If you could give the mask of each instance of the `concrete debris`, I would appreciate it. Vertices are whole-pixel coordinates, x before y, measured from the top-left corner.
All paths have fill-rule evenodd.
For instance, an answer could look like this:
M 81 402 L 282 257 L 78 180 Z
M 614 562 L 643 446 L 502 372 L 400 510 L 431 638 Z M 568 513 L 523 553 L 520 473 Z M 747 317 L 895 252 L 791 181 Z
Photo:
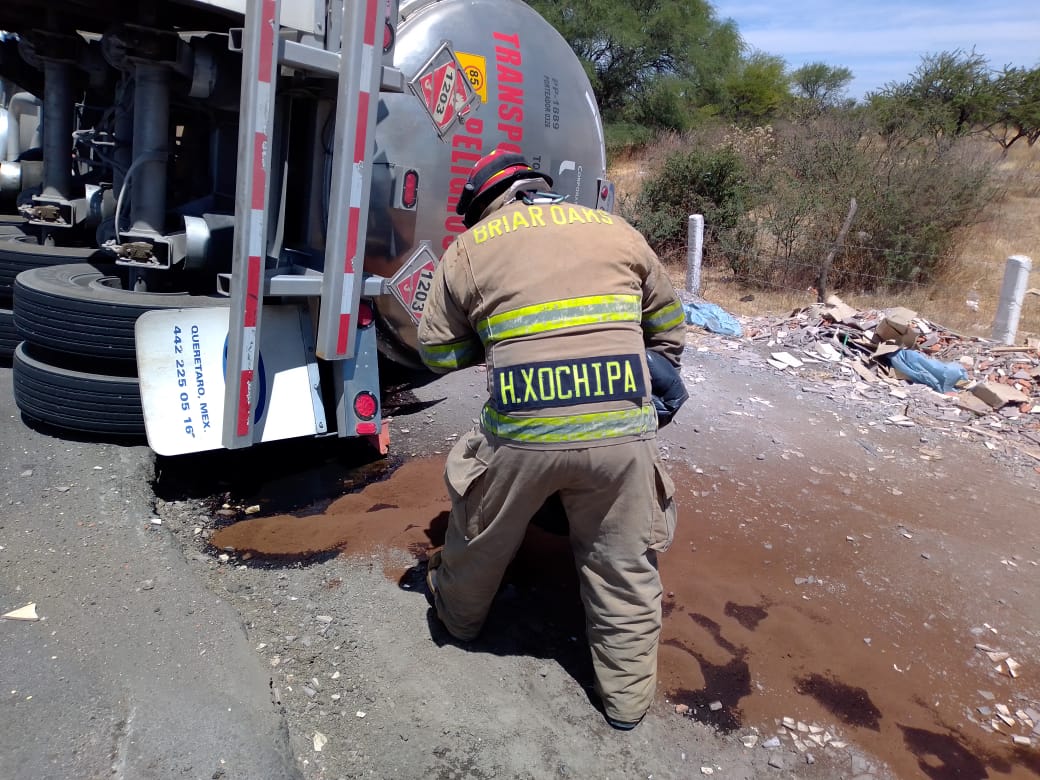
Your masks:
M 24 621 L 38 621 L 40 619 L 36 611 L 36 603 L 30 603 L 25 606 L 8 612 L 0 616 L 1 619 Z
M 1030 404 L 1030 397 L 1015 386 L 993 382 L 984 382 L 974 386 L 971 390 L 973 394 L 993 409 L 1000 409 L 1009 404 Z
M 836 398 L 875 405 L 886 423 L 902 427 L 935 428 L 984 443 L 995 454 L 1022 461 L 1040 472 L 1040 348 L 1030 339 L 1026 345 L 1007 346 L 994 341 L 961 335 L 904 308 L 857 311 L 833 296 L 826 303 L 795 310 L 783 317 L 741 317 L 747 354 L 782 371 L 817 380 L 824 388 L 805 387 L 807 392 L 824 392 Z M 915 383 L 895 367 L 908 365 L 942 369 L 943 377 L 918 376 Z M 913 362 L 896 359 L 900 351 L 918 356 Z M 947 387 L 949 392 L 938 392 L 932 387 Z
M 315 732 L 312 739 L 313 748 L 316 752 L 320 752 L 325 746 L 328 740 L 326 736 L 320 732 Z

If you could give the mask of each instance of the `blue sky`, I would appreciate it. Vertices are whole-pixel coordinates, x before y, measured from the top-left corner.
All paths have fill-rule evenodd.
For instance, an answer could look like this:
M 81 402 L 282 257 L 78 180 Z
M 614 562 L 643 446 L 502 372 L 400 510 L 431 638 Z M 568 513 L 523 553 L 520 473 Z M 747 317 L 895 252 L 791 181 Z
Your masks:
M 1040 64 L 1040 2 L 1029 0 L 1007 2 L 952 0 L 907 0 L 898 3 L 891 0 L 830 0 L 788 0 L 784 2 L 753 0 L 721 0 L 712 4 L 719 19 L 733 19 L 748 47 L 782 57 L 791 69 L 816 61 L 849 68 L 855 74 L 847 95 L 857 98 L 890 82 L 905 82 L 920 63 L 922 55 L 958 50 L 969 52 L 973 49 L 998 70 L 1007 64 L 1032 68 Z

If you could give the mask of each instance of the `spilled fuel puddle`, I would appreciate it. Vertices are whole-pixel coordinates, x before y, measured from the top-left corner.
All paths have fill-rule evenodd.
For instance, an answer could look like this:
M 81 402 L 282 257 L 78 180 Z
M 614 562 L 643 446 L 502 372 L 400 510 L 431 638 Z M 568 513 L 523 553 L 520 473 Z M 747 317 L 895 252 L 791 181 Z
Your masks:
M 784 746 L 822 751 L 852 743 L 887 763 L 897 777 L 968 778 L 1040 776 L 1040 663 L 1035 631 L 1040 622 L 1036 583 L 1040 545 L 1036 500 L 1025 491 L 1005 495 L 1000 523 L 980 519 L 977 502 L 991 475 L 978 471 L 952 472 L 949 464 L 926 478 L 943 480 L 944 489 L 922 509 L 898 472 L 857 478 L 784 462 L 752 474 L 720 473 L 710 477 L 673 462 L 670 468 L 678 488 L 679 526 L 672 549 L 660 557 L 665 596 L 658 696 L 723 731 L 756 728 L 764 738 L 781 733 Z M 246 520 L 218 530 L 210 540 L 216 550 L 233 550 L 241 557 L 302 559 L 328 551 L 381 561 L 387 576 L 410 588 L 409 571 L 443 540 L 449 506 L 442 479 L 443 459 L 409 460 L 384 479 L 310 510 Z M 521 617 L 522 621 L 554 620 L 561 636 L 582 635 L 583 621 L 567 538 L 533 527 L 502 587 L 553 594 L 535 605 L 549 612 Z M 1009 676 L 1005 652 L 1021 666 L 1017 677 Z

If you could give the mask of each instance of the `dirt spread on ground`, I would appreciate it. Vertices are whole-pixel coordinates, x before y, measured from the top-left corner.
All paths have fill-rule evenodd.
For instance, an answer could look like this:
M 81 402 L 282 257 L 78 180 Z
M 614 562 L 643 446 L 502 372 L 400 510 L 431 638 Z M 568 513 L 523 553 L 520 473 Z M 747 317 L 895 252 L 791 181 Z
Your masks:
M 831 449 L 773 461 L 768 467 L 707 473 L 679 460 L 669 463 L 679 491 L 680 519 L 674 546 L 660 560 L 666 594 L 658 696 L 678 713 L 727 732 L 766 737 L 779 734 L 797 750 L 835 750 L 852 743 L 884 762 L 900 777 L 1040 777 L 1040 754 L 1029 713 L 1040 710 L 1040 661 L 1034 627 L 1040 623 L 1040 608 L 1019 583 L 1036 576 L 1040 550 L 1037 499 L 1026 492 L 1005 495 L 999 524 L 980 511 L 987 473 L 939 462 L 912 471 L 894 457 L 860 472 L 841 466 L 851 455 L 840 442 Z M 443 457 L 410 459 L 382 480 L 316 508 L 238 522 L 215 532 L 210 545 L 244 559 L 302 557 L 333 551 L 354 558 L 379 560 L 385 575 L 405 588 L 421 588 L 416 565 L 443 540 L 449 505 L 442 477 Z M 556 633 L 581 637 L 584 625 L 567 538 L 534 526 L 503 584 L 503 592 L 540 590 L 529 624 L 553 626 Z M 1007 653 L 1029 671 L 1015 678 L 976 645 Z M 924 497 L 913 482 L 944 486 Z M 1013 726 L 1001 720 L 997 705 L 1005 705 Z M 1014 742 L 1031 736 L 1031 746 Z

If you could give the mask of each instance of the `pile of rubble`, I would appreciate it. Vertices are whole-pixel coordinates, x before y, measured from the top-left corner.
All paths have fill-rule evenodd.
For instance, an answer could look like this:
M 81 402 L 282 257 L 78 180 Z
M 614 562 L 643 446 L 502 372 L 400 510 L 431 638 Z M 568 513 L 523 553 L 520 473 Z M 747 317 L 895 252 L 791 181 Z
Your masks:
M 779 370 L 828 378 L 830 387 L 868 401 L 890 396 L 901 403 L 904 413 L 887 417 L 887 423 L 907 426 L 920 425 L 958 430 L 963 435 L 982 440 L 991 449 L 1003 449 L 1010 455 L 1022 455 L 1040 473 L 1040 339 L 1029 338 L 1024 345 L 1008 346 L 984 339 L 963 336 L 900 307 L 876 311 L 858 311 L 833 296 L 825 302 L 791 312 L 787 317 L 743 319 L 745 341 L 765 349 L 765 361 Z

